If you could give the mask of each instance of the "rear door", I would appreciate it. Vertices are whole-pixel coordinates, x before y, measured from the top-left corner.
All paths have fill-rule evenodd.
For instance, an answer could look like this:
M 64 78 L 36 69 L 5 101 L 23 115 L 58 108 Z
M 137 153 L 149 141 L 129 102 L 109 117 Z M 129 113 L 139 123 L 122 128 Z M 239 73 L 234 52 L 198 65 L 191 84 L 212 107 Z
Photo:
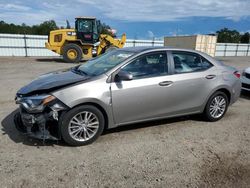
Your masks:
M 174 106 L 172 106 L 172 112 L 168 115 L 180 114 L 184 114 L 195 113 L 201 111 L 201 108 L 206 100 L 208 96 L 213 89 L 214 86 L 217 81 L 217 71 L 214 65 L 202 56 L 197 53 L 181 51 L 172 51 L 171 56 L 171 61 L 172 69 L 173 73 L 171 81 L 173 82 L 172 89 L 175 93 L 173 100 L 176 102 Z

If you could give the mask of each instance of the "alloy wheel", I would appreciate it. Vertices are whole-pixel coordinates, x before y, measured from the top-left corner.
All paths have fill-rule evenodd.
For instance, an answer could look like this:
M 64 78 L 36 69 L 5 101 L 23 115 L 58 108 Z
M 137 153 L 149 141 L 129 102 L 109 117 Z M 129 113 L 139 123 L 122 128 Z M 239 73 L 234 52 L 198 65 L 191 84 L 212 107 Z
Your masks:
M 222 96 L 219 95 L 219 96 L 214 97 L 214 98 L 211 103 L 209 107 L 209 112 L 212 117 L 216 119 L 221 118 L 219 117 L 223 116 L 224 113 L 226 109 L 226 99 Z
M 98 130 L 99 126 L 99 121 L 97 117 L 94 113 L 88 111 L 84 111 L 77 114 L 70 120 L 68 128 L 69 133 L 72 138 L 77 141 L 87 141 L 94 137 Z

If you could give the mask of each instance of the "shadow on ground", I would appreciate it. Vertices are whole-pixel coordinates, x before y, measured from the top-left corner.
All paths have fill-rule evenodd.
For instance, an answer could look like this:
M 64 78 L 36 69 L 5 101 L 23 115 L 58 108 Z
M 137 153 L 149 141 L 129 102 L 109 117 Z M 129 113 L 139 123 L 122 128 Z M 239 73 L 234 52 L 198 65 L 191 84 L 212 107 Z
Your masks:
M 39 62 L 54 62 L 61 63 L 65 63 L 62 58 L 36 58 L 35 60 Z
M 79 63 L 68 63 L 66 62 L 61 58 L 59 57 L 57 58 L 36 58 L 35 60 L 39 62 L 54 62 L 59 63 L 70 64 L 74 65 Z M 83 63 L 87 61 L 84 60 L 83 59 L 80 63 Z
M 15 129 L 14 118 L 15 115 L 18 111 L 18 109 L 16 109 L 4 118 L 1 123 L 2 127 L 3 135 L 8 135 L 10 139 L 16 143 L 23 143 L 24 145 L 33 146 L 52 146 L 55 144 L 60 145 L 64 145 L 64 143 L 62 142 L 52 141 L 48 141 L 44 142 L 40 140 L 29 138 L 27 136 L 20 134 L 16 128 Z
M 161 120 L 157 120 L 140 123 L 133 124 L 121 126 L 116 128 L 105 130 L 103 134 L 108 134 L 120 132 L 133 130 L 142 129 L 144 128 L 157 126 L 162 125 L 170 126 L 171 124 L 180 122 L 189 120 L 200 121 L 204 121 L 201 116 L 197 115 L 193 115 L 191 116 L 186 116 L 174 118 L 170 118 Z
M 16 128 L 15 129 L 14 118 L 15 114 L 18 112 L 18 108 L 4 118 L 1 123 L 2 127 L 2 130 L 4 135 L 8 135 L 10 139 L 16 143 L 23 143 L 24 145 L 33 146 L 47 146 L 60 145 L 65 146 L 66 144 L 62 141 L 53 141 L 47 140 L 44 142 L 40 140 L 29 138 L 21 133 L 20 134 Z M 139 129 L 156 126 L 165 124 L 170 126 L 173 122 L 174 123 L 187 120 L 191 120 L 202 121 L 202 119 L 198 116 L 185 116 L 183 117 L 175 118 L 160 120 L 147 122 L 145 123 L 140 123 L 128 125 L 123 126 L 103 131 L 103 135 L 105 135 L 124 131 L 127 131 Z
M 54 144 L 59 145 L 65 145 L 65 143 L 61 141 L 48 141 L 48 140 L 44 143 L 40 140 L 29 138 L 26 137 L 28 136 L 23 135 L 16 130 L 14 123 L 14 115 L 18 112 L 18 108 L 4 118 L 1 123 L 2 124 L 2 128 L 3 134 L 7 134 L 11 140 L 12 140 L 17 143 L 22 143 L 26 145 L 33 146 L 49 146 L 47 145 L 53 146 Z M 203 122 L 204 120 L 201 115 L 194 115 L 190 116 L 185 116 L 176 118 L 172 118 L 160 120 L 134 124 L 128 125 L 123 126 L 103 131 L 103 135 L 105 135 L 120 132 L 133 130 L 162 125 L 171 125 L 171 124 L 183 121 L 192 120 L 197 121 L 201 121 Z M 250 92 L 246 92 L 242 91 L 241 98 L 247 99 L 250 100 Z

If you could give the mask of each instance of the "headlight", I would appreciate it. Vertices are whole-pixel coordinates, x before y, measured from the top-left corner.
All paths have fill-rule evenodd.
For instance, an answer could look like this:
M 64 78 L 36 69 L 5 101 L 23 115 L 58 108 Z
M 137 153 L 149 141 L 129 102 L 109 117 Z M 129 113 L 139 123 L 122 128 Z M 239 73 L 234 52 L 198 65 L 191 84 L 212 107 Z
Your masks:
M 17 98 L 16 103 L 20 104 L 29 112 L 42 112 L 47 104 L 51 102 L 57 98 L 52 95 L 40 95 L 36 96 L 33 96 L 21 98 Z
M 76 34 L 76 32 L 67 32 L 67 35 L 71 36 L 75 36 Z

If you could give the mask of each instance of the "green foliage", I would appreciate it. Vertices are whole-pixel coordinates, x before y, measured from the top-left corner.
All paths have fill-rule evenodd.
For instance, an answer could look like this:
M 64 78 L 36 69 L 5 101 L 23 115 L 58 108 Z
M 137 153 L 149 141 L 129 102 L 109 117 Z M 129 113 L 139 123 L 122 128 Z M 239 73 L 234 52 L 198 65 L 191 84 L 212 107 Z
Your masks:
M 3 21 L 0 21 L 0 31 L 1 33 L 18 34 L 25 34 L 42 35 L 48 35 L 51 30 L 59 29 L 54 20 L 49 20 L 51 21 L 46 21 L 38 25 L 29 26 L 23 23 L 22 25 L 18 25 L 12 24 L 14 23 L 9 24 Z
M 18 25 L 12 24 L 14 23 L 9 24 L 3 21 L 0 21 L 0 33 L 18 34 L 22 34 L 41 35 L 48 35 L 51 30 L 54 30 L 59 29 L 59 28 L 54 20 L 49 20 L 51 21 L 46 21 L 38 25 L 29 26 L 25 24 Z M 100 22 L 100 31 L 98 31 L 102 34 L 108 34 L 114 37 L 116 35 L 111 32 L 111 28 L 110 26 Z M 70 25 L 67 19 L 67 24 L 66 28 L 70 28 Z M 60 29 L 64 29 L 65 27 L 61 26 Z
M 51 30 L 55 30 L 59 28 L 58 27 L 55 22 L 54 20 L 49 20 L 51 21 L 46 21 L 42 23 L 39 25 L 37 25 L 33 26 L 35 33 L 39 35 L 47 35 L 49 34 Z
M 103 24 L 100 20 L 96 20 L 99 21 L 100 25 L 100 34 L 107 34 L 113 37 L 117 37 L 116 36 L 115 34 L 111 32 L 111 27 L 108 25 L 104 23 Z
M 229 30 L 228 28 L 224 28 L 216 32 L 218 36 L 218 41 L 216 42 L 223 43 L 249 43 L 250 41 L 250 36 L 249 32 L 247 32 L 241 35 L 237 30 Z
M 240 42 L 243 43 L 250 43 L 250 33 L 248 32 L 244 33 L 241 37 Z
M 241 38 L 241 37 L 240 33 L 236 30 L 229 30 L 228 28 L 224 28 L 216 32 L 218 34 L 218 38 L 217 42 L 222 43 L 239 43 Z

